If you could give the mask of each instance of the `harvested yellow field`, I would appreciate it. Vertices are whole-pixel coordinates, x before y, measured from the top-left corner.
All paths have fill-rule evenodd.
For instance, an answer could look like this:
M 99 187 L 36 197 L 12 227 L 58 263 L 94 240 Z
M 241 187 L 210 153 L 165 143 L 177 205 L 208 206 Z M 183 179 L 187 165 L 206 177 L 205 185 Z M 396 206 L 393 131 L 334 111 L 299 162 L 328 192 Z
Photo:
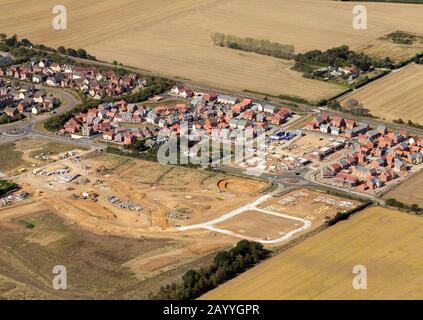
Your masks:
M 77 48 L 83 47 L 100 59 L 109 61 L 116 60 L 124 64 L 142 68 L 169 76 L 177 76 L 197 83 L 237 90 L 248 89 L 267 93 L 296 95 L 312 100 L 330 96 L 343 90 L 335 85 L 303 78 L 300 73 L 290 70 L 292 62 L 213 46 L 209 35 L 214 32 L 221 32 L 238 36 L 260 38 L 294 45 L 298 53 L 316 48 L 323 49 L 344 44 L 355 48 L 369 41 L 396 30 L 410 31 L 423 33 L 421 19 L 423 7 L 414 5 L 366 3 L 369 15 L 369 29 L 364 31 L 352 28 L 352 7 L 356 4 L 325 0 L 267 0 L 265 5 L 259 0 L 123 0 L 119 1 L 107 0 L 102 1 L 62 0 L 68 11 L 68 30 L 57 31 L 52 28 L 52 8 L 58 1 L 29 2 L 22 0 L 4 0 L 1 5 L 0 16 L 0 30 L 8 34 L 16 33 L 33 41 L 56 47 L 60 45 Z
M 377 81 L 345 97 L 340 103 L 344 105 L 347 100 L 352 98 L 357 100 L 364 105 L 365 108 L 369 109 L 372 114 L 388 121 L 396 120 L 400 118 L 406 121 L 411 120 L 418 123 L 423 123 L 423 110 L 422 106 L 423 96 L 423 91 L 421 90 L 423 83 L 423 66 L 412 64 Z
M 393 42 L 392 40 L 385 36 L 374 40 L 367 43 L 358 48 L 358 50 L 363 52 L 368 55 L 374 57 L 382 58 L 382 59 L 386 57 L 388 52 L 389 57 L 396 63 L 406 60 L 414 56 L 418 53 L 423 52 L 423 39 L 422 35 L 414 34 L 416 37 L 415 43 L 411 44 L 398 44 Z
M 394 198 L 397 200 L 410 205 L 417 204 L 421 207 L 423 207 L 423 193 L 421 188 L 423 181 L 423 172 L 419 172 L 421 173 L 415 175 L 406 181 L 395 187 L 390 190 L 384 197 L 385 199 Z
M 421 258 L 423 251 L 423 218 L 378 207 L 372 207 L 326 230 L 283 252 L 205 295 L 202 299 L 423 299 L 423 262 Z M 355 276 L 352 272 L 355 265 L 364 265 L 367 270 L 367 290 L 353 290 L 352 282 Z

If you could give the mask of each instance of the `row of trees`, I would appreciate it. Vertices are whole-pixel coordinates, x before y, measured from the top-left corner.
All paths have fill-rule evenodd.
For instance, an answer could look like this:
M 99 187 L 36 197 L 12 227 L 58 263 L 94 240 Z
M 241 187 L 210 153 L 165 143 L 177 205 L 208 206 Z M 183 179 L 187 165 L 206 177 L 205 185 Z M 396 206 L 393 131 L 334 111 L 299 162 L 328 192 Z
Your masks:
M 2 114 L 0 117 L 0 125 L 3 124 L 10 123 L 22 120 L 26 117 L 22 114 L 18 114 L 16 117 L 12 118 L 10 117 L 6 114 Z
M 211 38 L 214 44 L 214 45 L 224 47 L 265 55 L 283 59 L 295 59 L 295 51 L 294 46 L 272 42 L 268 40 L 248 38 L 244 38 L 231 35 L 227 35 L 222 33 L 212 33 Z
M 295 59 L 298 64 L 303 64 L 313 66 L 319 66 L 323 67 L 332 66 L 344 67 L 349 66 L 355 66 L 364 72 L 371 70 L 371 68 L 394 68 L 394 63 L 389 58 L 379 59 L 372 58 L 362 53 L 358 53 L 354 51 L 350 50 L 348 46 L 342 46 L 325 50 L 327 51 L 313 50 L 302 54 L 298 54 Z
M 18 185 L 13 182 L 5 180 L 0 180 L 0 196 L 2 196 L 11 191 L 18 188 Z
M 163 300 L 183 300 L 194 299 L 200 296 L 210 290 L 250 268 L 270 255 L 270 251 L 266 249 L 260 244 L 242 239 L 235 247 L 228 251 L 220 251 L 215 257 L 212 265 L 208 268 L 204 268 L 198 271 L 192 270 L 188 271 L 182 278 L 182 282 L 178 283 L 174 283 L 161 288 L 157 294 L 152 294 L 151 298 Z
M 394 207 L 408 211 L 411 211 L 417 214 L 418 213 L 420 213 L 422 209 L 420 208 L 418 204 L 416 204 L 408 205 L 393 198 L 388 198 L 385 203 L 389 206 Z
M 74 107 L 73 109 L 59 115 L 58 115 L 51 117 L 44 122 L 44 128 L 50 131 L 55 132 L 62 128 L 64 124 L 76 114 L 80 113 L 81 112 L 86 112 L 91 108 L 96 108 L 101 103 L 98 101 L 92 101 L 84 100 L 82 103 Z
M 401 118 L 400 118 L 396 120 L 393 120 L 394 123 L 404 125 L 402 124 L 407 124 L 409 126 L 420 129 L 423 129 L 423 125 L 412 121 L 413 120 L 409 120 L 406 122 Z
M 52 53 L 56 53 L 69 56 L 92 60 L 96 60 L 96 57 L 92 55 L 87 53 L 85 49 L 77 49 L 67 48 L 67 49 L 63 46 L 61 46 L 56 49 L 40 44 L 34 44 L 29 40 L 25 38 L 21 40 L 18 39 L 17 34 L 10 37 L 3 33 L 0 33 L 0 41 L 2 51 L 6 51 L 8 52 L 14 49 L 19 48 L 28 48 L 40 50 L 45 51 Z
M 348 220 L 350 216 L 357 212 L 361 211 L 365 208 L 371 205 L 373 202 L 369 200 L 368 200 L 354 208 L 343 212 L 339 212 L 332 218 L 327 221 L 326 222 L 327 225 L 331 226 L 341 221 Z
M 58 53 L 63 55 L 67 55 L 72 57 L 76 57 L 84 59 L 92 60 L 96 60 L 96 57 L 87 53 L 87 51 L 83 49 L 78 49 L 76 50 L 71 48 L 67 48 L 67 50 L 64 46 L 60 46 L 57 50 Z
M 362 103 L 355 99 L 348 99 L 345 104 L 344 107 L 336 100 L 331 100 L 327 102 L 327 104 L 328 108 L 334 110 L 342 112 L 349 113 L 356 116 L 369 117 L 373 118 L 374 117 L 370 112 L 370 110 L 364 107 Z

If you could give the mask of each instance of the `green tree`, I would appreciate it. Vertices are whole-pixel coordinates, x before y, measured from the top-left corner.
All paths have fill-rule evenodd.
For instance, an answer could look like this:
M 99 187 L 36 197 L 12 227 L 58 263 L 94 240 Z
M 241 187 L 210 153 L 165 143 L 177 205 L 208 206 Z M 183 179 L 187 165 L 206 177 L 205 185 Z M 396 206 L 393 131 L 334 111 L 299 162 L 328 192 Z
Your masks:
M 0 34 L 0 39 L 2 43 L 4 43 L 7 37 L 7 35 L 3 33 Z
M 229 263 L 231 259 L 231 255 L 226 251 L 221 251 L 217 253 L 214 259 L 214 264 L 217 266 L 221 266 Z
M 27 39 L 25 38 L 20 41 L 21 45 L 27 47 L 31 47 L 32 45 L 32 43 Z
M 5 40 L 5 44 L 10 47 L 16 47 L 18 44 L 18 38 L 16 34 L 12 36 L 13 37 L 8 38 Z
M 77 52 L 77 56 L 80 58 L 86 59 L 87 57 L 87 52 L 83 49 L 78 49 Z
M 63 46 L 59 46 L 57 50 L 58 53 L 61 54 L 66 54 L 66 48 Z
M 75 49 L 69 48 L 66 50 L 66 54 L 73 57 L 78 57 L 77 51 Z

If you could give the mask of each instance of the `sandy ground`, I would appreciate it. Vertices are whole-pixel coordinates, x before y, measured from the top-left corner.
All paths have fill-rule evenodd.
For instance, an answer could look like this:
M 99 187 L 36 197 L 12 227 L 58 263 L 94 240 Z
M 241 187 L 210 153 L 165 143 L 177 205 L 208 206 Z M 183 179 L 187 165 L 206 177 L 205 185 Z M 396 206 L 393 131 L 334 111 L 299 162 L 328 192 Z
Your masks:
M 113 60 L 170 76 L 177 76 L 197 82 L 233 89 L 247 89 L 276 94 L 291 94 L 314 100 L 331 95 L 341 90 L 338 86 L 302 78 L 301 74 L 290 70 L 292 62 L 215 47 L 210 40 L 211 32 L 222 32 L 239 36 L 263 39 L 294 45 L 297 53 L 313 49 L 324 49 L 345 44 L 355 48 L 396 30 L 412 31 L 423 34 L 421 19 L 423 8 L 417 5 L 366 3 L 369 17 L 369 26 L 367 30 L 355 30 L 352 26 L 352 8 L 356 4 L 325 0 L 267 0 L 265 6 L 260 0 L 188 0 L 98 1 L 67 0 L 60 2 L 68 8 L 68 30 L 58 31 L 52 28 L 52 7 L 58 3 L 53 0 L 46 0 L 41 3 L 29 3 L 23 0 L 4 0 L 0 13 L 0 29 L 9 34 L 17 33 L 20 37 L 27 37 L 33 41 L 52 46 L 83 47 L 103 60 Z
M 71 220 L 51 206 L 43 198 L 36 197 L 14 206 L 0 209 L 0 297 L 10 299 L 61 299 L 95 299 L 99 298 L 116 299 L 146 299 L 151 291 L 159 289 L 161 283 L 169 283 L 177 280 L 190 268 L 197 268 L 208 265 L 213 252 L 224 247 L 231 246 L 234 242 L 229 238 L 215 236 L 212 244 L 203 243 L 200 247 L 197 240 L 205 239 L 206 232 L 201 235 L 175 238 L 157 237 L 153 234 L 148 237 L 140 235 L 129 237 L 106 233 L 94 233 Z M 66 266 L 68 274 L 68 290 L 54 291 L 51 285 L 53 267 L 58 264 Z M 214 235 L 208 234 L 206 238 L 210 239 Z
M 99 236 L 113 236 L 138 239 L 144 237 L 161 241 L 173 241 L 170 245 L 159 248 L 153 252 L 147 252 L 125 262 L 125 266 L 130 268 L 139 279 L 145 280 L 190 264 L 220 249 L 233 245 L 238 239 L 208 230 L 193 230 L 182 233 L 173 231 L 174 227 L 180 225 L 205 222 L 223 213 L 249 202 L 267 189 L 268 185 L 263 182 L 231 176 L 167 166 L 94 152 L 79 159 L 71 159 L 47 165 L 44 169 L 48 171 L 67 167 L 71 170 L 68 175 L 81 174 L 79 178 L 70 183 L 60 183 L 55 176 L 37 176 L 30 172 L 22 174 L 16 181 L 24 191 L 32 192 L 32 197 L 28 200 L 0 210 L 0 223 L 11 226 L 10 219 L 47 210 L 56 214 L 66 221 Z M 26 237 L 26 241 L 43 246 L 60 241 L 62 237 L 61 232 L 42 232 Z M 142 213 L 119 208 L 106 201 L 110 194 L 142 207 Z M 73 195 L 81 195 L 84 191 L 98 194 L 97 201 L 73 199 Z M 176 213 L 175 217 L 168 216 L 172 212 Z
M 312 222 L 312 230 L 322 225 L 327 218 L 332 218 L 339 212 L 351 209 L 360 204 L 356 201 L 326 194 L 326 193 L 308 189 L 298 189 L 275 198 L 273 198 L 260 205 L 259 208 L 273 211 L 278 213 L 282 213 L 309 220 Z
M 347 299 L 422 299 L 423 272 L 423 263 L 421 259 L 423 240 L 421 236 L 423 229 L 423 218 L 378 207 L 374 207 L 357 214 L 351 218 L 328 229 L 283 252 L 205 295 L 202 299 Z M 355 276 L 352 271 L 357 264 L 367 268 L 367 290 L 355 290 L 351 284 Z
M 310 153 L 317 150 L 322 147 L 329 145 L 336 137 L 330 137 L 327 135 L 322 135 L 312 132 L 309 132 L 293 143 L 291 143 L 287 149 L 291 155 L 298 157 L 303 157 L 312 160 Z
M 290 231 L 303 225 L 301 222 L 270 215 L 259 211 L 247 211 L 245 212 L 214 226 L 217 228 L 227 230 L 240 234 L 265 240 L 271 240 L 279 238 Z
M 228 236 L 205 230 L 181 233 L 160 233 L 137 226 L 136 222 L 129 226 L 130 217 L 120 217 L 121 221 L 111 220 L 104 216 L 109 212 L 98 206 L 79 205 L 63 199 L 56 195 L 49 195 L 45 192 L 34 196 L 27 200 L 6 208 L 0 208 L 0 297 L 14 299 L 55 298 L 116 298 L 145 299 L 152 290 L 158 290 L 161 283 L 169 283 L 178 280 L 187 270 L 209 264 L 209 258 L 217 251 L 234 245 L 238 240 Z M 58 264 L 65 265 L 68 269 L 71 287 L 66 293 L 56 293 L 51 288 L 51 269 Z M 33 224 L 34 228 L 26 228 L 27 223 Z M 24 185 L 24 190 L 33 191 Z M 50 224 L 52 217 L 55 222 Z M 114 246 L 117 241 L 120 246 Z M 93 269 L 95 263 L 99 264 Z
M 238 207 L 256 197 L 267 188 L 267 184 L 263 182 L 232 177 L 224 175 L 166 166 L 148 162 L 132 160 L 114 156 L 100 155 L 99 158 L 89 156 L 81 161 L 71 160 L 49 166 L 47 170 L 54 170 L 66 166 L 72 171 L 68 175 L 81 174 L 80 178 L 71 183 L 61 183 L 55 180 L 55 177 L 35 176 L 31 173 L 24 175 L 17 181 L 34 192 L 43 191 L 43 199 L 58 210 L 83 223 L 90 225 L 97 229 L 103 228 L 102 224 L 126 229 L 130 232 L 137 230 L 159 231 L 181 225 L 204 222 L 213 218 L 220 214 Z M 110 196 L 115 196 L 124 201 L 129 201 L 143 209 L 140 213 L 133 211 L 118 208 L 106 200 Z M 72 195 L 80 195 L 85 192 L 98 193 L 98 202 L 82 199 L 72 200 Z
M 388 121 L 397 120 L 400 118 L 406 121 L 410 120 L 422 124 L 423 122 L 423 108 L 420 106 L 423 99 L 423 91 L 421 90 L 423 75 L 423 66 L 412 64 L 397 72 L 395 72 L 345 97 L 341 102 L 342 105 L 350 98 L 356 99 L 363 104 L 365 108 L 369 109 L 372 114 Z

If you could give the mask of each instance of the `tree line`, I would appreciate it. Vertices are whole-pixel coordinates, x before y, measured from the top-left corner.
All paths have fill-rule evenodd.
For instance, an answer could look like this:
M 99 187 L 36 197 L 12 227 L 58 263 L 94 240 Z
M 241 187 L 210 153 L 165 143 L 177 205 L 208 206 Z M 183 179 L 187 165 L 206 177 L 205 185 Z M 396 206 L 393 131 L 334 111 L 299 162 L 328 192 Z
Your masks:
M 0 180 L 0 196 L 2 196 L 13 190 L 17 189 L 18 187 L 19 186 L 15 183 L 7 180 Z
M 317 50 L 312 50 L 302 54 L 298 54 L 295 60 L 297 65 L 293 68 L 302 69 L 307 68 L 307 66 L 314 66 L 326 67 L 328 66 L 347 67 L 355 66 L 362 71 L 365 72 L 369 71 L 373 68 L 386 68 L 390 69 L 394 67 L 394 63 L 389 58 L 379 59 L 370 57 L 363 53 L 358 53 L 349 49 L 349 47 L 344 45 L 339 47 L 332 48 L 325 51 Z
M 24 115 L 20 113 L 13 118 L 4 113 L 0 117 L 0 125 L 14 122 L 19 121 L 24 119 L 25 117 Z
M 325 222 L 327 225 L 332 226 L 341 221 L 348 220 L 350 216 L 357 212 L 361 211 L 372 204 L 373 204 L 373 202 L 369 200 L 368 200 L 354 208 L 351 209 L 343 212 L 338 212 L 334 217 L 330 219 Z
M 218 252 L 214 258 L 213 263 L 210 267 L 200 269 L 199 271 L 191 270 L 185 273 L 181 282 L 169 284 L 161 287 L 157 293 L 153 293 L 149 296 L 154 299 L 165 300 L 185 300 L 194 299 L 202 295 L 208 291 L 233 278 L 252 267 L 259 262 L 269 257 L 270 251 L 264 248 L 261 244 L 245 240 L 242 240 L 233 248 L 228 251 L 224 251 Z
M 393 198 L 388 198 L 385 203 L 389 206 L 394 207 L 408 211 L 411 211 L 417 214 L 421 212 L 422 208 L 420 208 L 418 204 L 416 204 L 408 205 L 404 203 Z
M 211 34 L 211 38 L 214 44 L 214 45 L 224 47 L 235 49 L 248 52 L 251 52 L 283 59 L 295 59 L 295 51 L 294 46 L 285 44 L 281 44 L 276 42 L 272 42 L 268 40 L 260 39 L 249 38 L 249 37 L 244 38 L 226 34 L 216 32 Z
M 25 38 L 21 40 L 19 40 L 16 34 L 10 37 L 3 33 L 0 33 L 0 50 L 2 51 L 9 52 L 13 55 L 21 55 L 26 52 L 23 50 L 14 50 L 18 48 L 23 49 L 34 49 L 44 51 L 51 53 L 59 54 L 74 57 L 91 60 L 96 60 L 96 56 L 89 54 L 86 50 L 79 48 L 81 49 L 66 48 L 63 46 L 61 46 L 56 49 L 46 46 L 42 44 L 34 44 L 29 40 Z
M 355 99 L 350 99 L 345 103 L 345 107 L 342 106 L 339 101 L 335 100 L 331 100 L 327 102 L 327 106 L 329 109 L 338 111 L 351 114 L 355 116 L 367 117 L 371 118 L 375 118 L 370 112 L 370 110 L 364 107 L 362 103 Z
M 419 129 L 423 129 L 423 125 L 412 121 L 413 120 L 408 120 L 406 123 L 402 118 L 398 118 L 400 119 L 393 120 L 394 123 L 404 125 L 402 124 L 407 124 L 408 126 L 413 127 Z

